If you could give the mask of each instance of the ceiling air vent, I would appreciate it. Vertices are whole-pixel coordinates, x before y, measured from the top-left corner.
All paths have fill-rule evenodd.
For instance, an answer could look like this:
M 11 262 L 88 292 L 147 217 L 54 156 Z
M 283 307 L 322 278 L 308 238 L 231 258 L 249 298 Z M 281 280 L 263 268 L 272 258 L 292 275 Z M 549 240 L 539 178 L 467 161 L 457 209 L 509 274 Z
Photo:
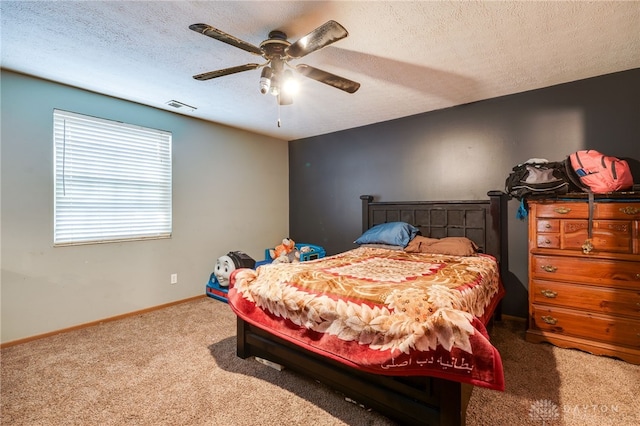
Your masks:
M 171 100 L 166 103 L 166 104 L 171 107 L 191 112 L 196 110 L 197 108 L 183 103 L 175 100 Z

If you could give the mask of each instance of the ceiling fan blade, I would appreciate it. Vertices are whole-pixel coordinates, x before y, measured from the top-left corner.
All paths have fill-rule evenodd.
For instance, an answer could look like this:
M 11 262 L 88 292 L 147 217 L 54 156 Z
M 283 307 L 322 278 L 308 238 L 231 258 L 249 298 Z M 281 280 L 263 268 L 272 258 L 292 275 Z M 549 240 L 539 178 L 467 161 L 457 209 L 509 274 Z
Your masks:
M 350 80 L 304 64 L 300 64 L 296 66 L 296 70 L 307 77 L 328 85 L 339 89 L 349 93 L 354 93 L 360 88 L 360 83 Z
M 263 53 L 261 49 L 249 43 L 235 37 L 209 25 L 201 23 L 189 25 L 189 28 L 194 31 L 210 37 L 233 46 L 257 55 L 262 56 Z
M 257 68 L 261 65 L 253 63 L 248 64 L 244 65 L 208 72 L 192 76 L 197 80 L 203 81 L 224 76 L 245 71 L 252 70 Z
M 292 58 L 300 58 L 348 36 L 347 30 L 341 25 L 335 21 L 330 20 L 289 46 L 286 50 L 286 54 Z

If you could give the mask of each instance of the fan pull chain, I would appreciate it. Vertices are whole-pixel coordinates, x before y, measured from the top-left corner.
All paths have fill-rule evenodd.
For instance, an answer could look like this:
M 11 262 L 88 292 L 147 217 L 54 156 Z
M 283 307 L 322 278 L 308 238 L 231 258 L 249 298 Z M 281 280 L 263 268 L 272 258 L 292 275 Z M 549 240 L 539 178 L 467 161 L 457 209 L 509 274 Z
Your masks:
M 281 126 L 281 114 L 280 116 L 281 111 L 280 106 L 280 102 L 278 102 L 278 112 L 277 127 L 280 128 Z

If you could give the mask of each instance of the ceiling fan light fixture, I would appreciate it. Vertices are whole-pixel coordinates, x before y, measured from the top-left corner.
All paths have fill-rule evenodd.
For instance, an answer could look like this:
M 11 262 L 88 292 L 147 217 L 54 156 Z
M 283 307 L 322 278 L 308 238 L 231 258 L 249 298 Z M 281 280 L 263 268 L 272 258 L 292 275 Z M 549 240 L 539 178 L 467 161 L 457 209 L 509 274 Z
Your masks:
M 261 73 L 260 84 L 259 82 L 260 87 L 260 91 L 263 95 L 269 92 L 272 84 L 272 79 L 273 73 L 271 68 L 267 66 L 268 67 L 264 67 Z
M 284 70 L 283 80 L 281 84 L 281 92 L 285 93 L 289 96 L 292 96 L 298 93 L 299 87 L 298 81 L 295 79 L 293 74 L 291 70 Z

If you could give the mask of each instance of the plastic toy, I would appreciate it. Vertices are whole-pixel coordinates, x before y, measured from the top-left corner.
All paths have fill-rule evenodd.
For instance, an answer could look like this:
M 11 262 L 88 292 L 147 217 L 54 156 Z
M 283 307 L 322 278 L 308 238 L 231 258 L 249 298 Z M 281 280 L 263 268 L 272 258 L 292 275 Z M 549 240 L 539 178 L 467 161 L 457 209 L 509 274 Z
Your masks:
M 228 287 L 222 287 L 218 281 L 214 273 L 212 273 L 206 286 L 206 295 L 213 298 L 226 303 L 228 302 Z
M 245 253 L 240 251 L 234 251 L 228 253 L 225 255 L 218 258 L 215 265 L 214 273 L 221 287 L 229 287 L 229 277 L 234 270 L 240 268 L 255 268 L 255 260 L 253 259 Z
M 233 251 L 217 259 L 214 271 L 210 276 L 209 281 L 206 286 L 206 294 L 211 297 L 215 298 L 227 303 L 228 288 L 230 283 L 229 278 L 233 271 L 240 268 L 249 268 L 253 269 L 255 266 L 255 260 L 242 251 Z

